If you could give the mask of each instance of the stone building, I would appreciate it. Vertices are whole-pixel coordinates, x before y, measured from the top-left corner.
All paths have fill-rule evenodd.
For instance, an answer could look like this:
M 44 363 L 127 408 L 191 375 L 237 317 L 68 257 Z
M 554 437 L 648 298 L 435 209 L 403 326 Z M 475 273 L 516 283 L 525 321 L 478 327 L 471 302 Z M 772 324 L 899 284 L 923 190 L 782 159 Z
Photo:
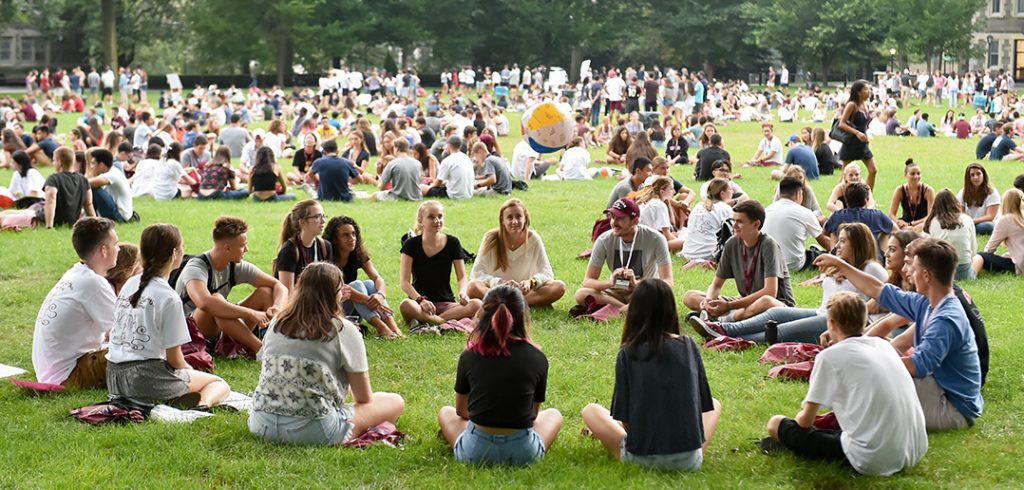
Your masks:
M 979 69 L 1004 70 L 1011 73 L 1015 81 L 1024 80 L 1024 0 L 987 0 L 984 10 L 978 16 L 985 21 L 984 28 L 974 35 L 976 42 L 984 48 L 981 59 L 971 59 L 970 68 Z

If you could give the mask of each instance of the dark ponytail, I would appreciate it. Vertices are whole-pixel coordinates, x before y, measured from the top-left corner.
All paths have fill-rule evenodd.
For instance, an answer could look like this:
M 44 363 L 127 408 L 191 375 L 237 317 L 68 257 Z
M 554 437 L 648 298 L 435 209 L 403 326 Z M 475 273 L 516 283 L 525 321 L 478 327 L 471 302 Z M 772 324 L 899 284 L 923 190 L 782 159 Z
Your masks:
M 144 290 L 152 279 L 163 273 L 173 259 L 174 251 L 182 246 L 182 238 L 179 230 L 174 224 L 153 224 L 143 230 L 140 241 L 140 250 L 143 268 L 138 288 L 130 298 L 130 303 L 133 308 L 138 307 L 138 302 Z
M 490 290 L 485 298 L 480 320 L 475 326 L 467 341 L 467 350 L 472 351 L 484 356 L 510 356 L 509 345 L 513 342 L 523 341 L 531 343 L 526 326 L 528 319 L 525 300 L 520 290 L 508 285 L 501 285 Z

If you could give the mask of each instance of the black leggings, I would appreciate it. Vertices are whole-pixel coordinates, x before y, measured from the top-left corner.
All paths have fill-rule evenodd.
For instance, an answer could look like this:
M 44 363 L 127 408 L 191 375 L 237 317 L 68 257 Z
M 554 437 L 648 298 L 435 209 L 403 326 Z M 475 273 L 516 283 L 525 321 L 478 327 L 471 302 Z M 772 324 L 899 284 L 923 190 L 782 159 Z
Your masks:
M 785 418 L 780 424 L 778 430 L 779 441 L 796 455 L 809 459 L 830 460 L 848 462 L 841 443 L 841 430 L 832 430 L 800 427 L 793 418 Z
M 994 272 L 1003 272 L 1016 273 L 1016 267 L 1014 263 L 1011 259 L 1003 257 L 994 253 L 986 252 L 982 252 L 978 255 L 982 256 L 984 270 Z

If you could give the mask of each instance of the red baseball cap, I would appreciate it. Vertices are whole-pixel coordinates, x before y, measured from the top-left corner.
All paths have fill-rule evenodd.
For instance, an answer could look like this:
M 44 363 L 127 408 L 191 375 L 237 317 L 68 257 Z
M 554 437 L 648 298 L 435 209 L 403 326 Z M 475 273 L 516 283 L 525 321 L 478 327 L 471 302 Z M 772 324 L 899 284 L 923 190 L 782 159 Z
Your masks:
M 637 218 L 640 214 L 640 210 L 637 204 L 631 199 L 627 198 L 623 198 L 615 201 L 612 206 L 605 210 L 605 214 L 610 214 L 616 217 L 624 217 Z

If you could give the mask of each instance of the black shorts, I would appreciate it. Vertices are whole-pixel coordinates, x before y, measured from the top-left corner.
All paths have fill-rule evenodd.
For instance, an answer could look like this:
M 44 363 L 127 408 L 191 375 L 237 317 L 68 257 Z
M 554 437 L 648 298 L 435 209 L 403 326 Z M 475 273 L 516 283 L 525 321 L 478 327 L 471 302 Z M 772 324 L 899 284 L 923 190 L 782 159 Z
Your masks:
M 104 96 L 111 95 L 113 94 L 113 89 L 109 87 L 104 87 L 102 90 L 102 92 Z
M 832 460 L 848 462 L 842 447 L 840 436 L 843 431 L 811 428 L 806 429 L 799 426 L 793 418 L 784 418 L 780 424 L 778 430 L 779 441 L 796 455 L 810 459 Z
M 426 193 L 425 197 L 448 198 L 447 190 L 446 187 L 430 187 Z

